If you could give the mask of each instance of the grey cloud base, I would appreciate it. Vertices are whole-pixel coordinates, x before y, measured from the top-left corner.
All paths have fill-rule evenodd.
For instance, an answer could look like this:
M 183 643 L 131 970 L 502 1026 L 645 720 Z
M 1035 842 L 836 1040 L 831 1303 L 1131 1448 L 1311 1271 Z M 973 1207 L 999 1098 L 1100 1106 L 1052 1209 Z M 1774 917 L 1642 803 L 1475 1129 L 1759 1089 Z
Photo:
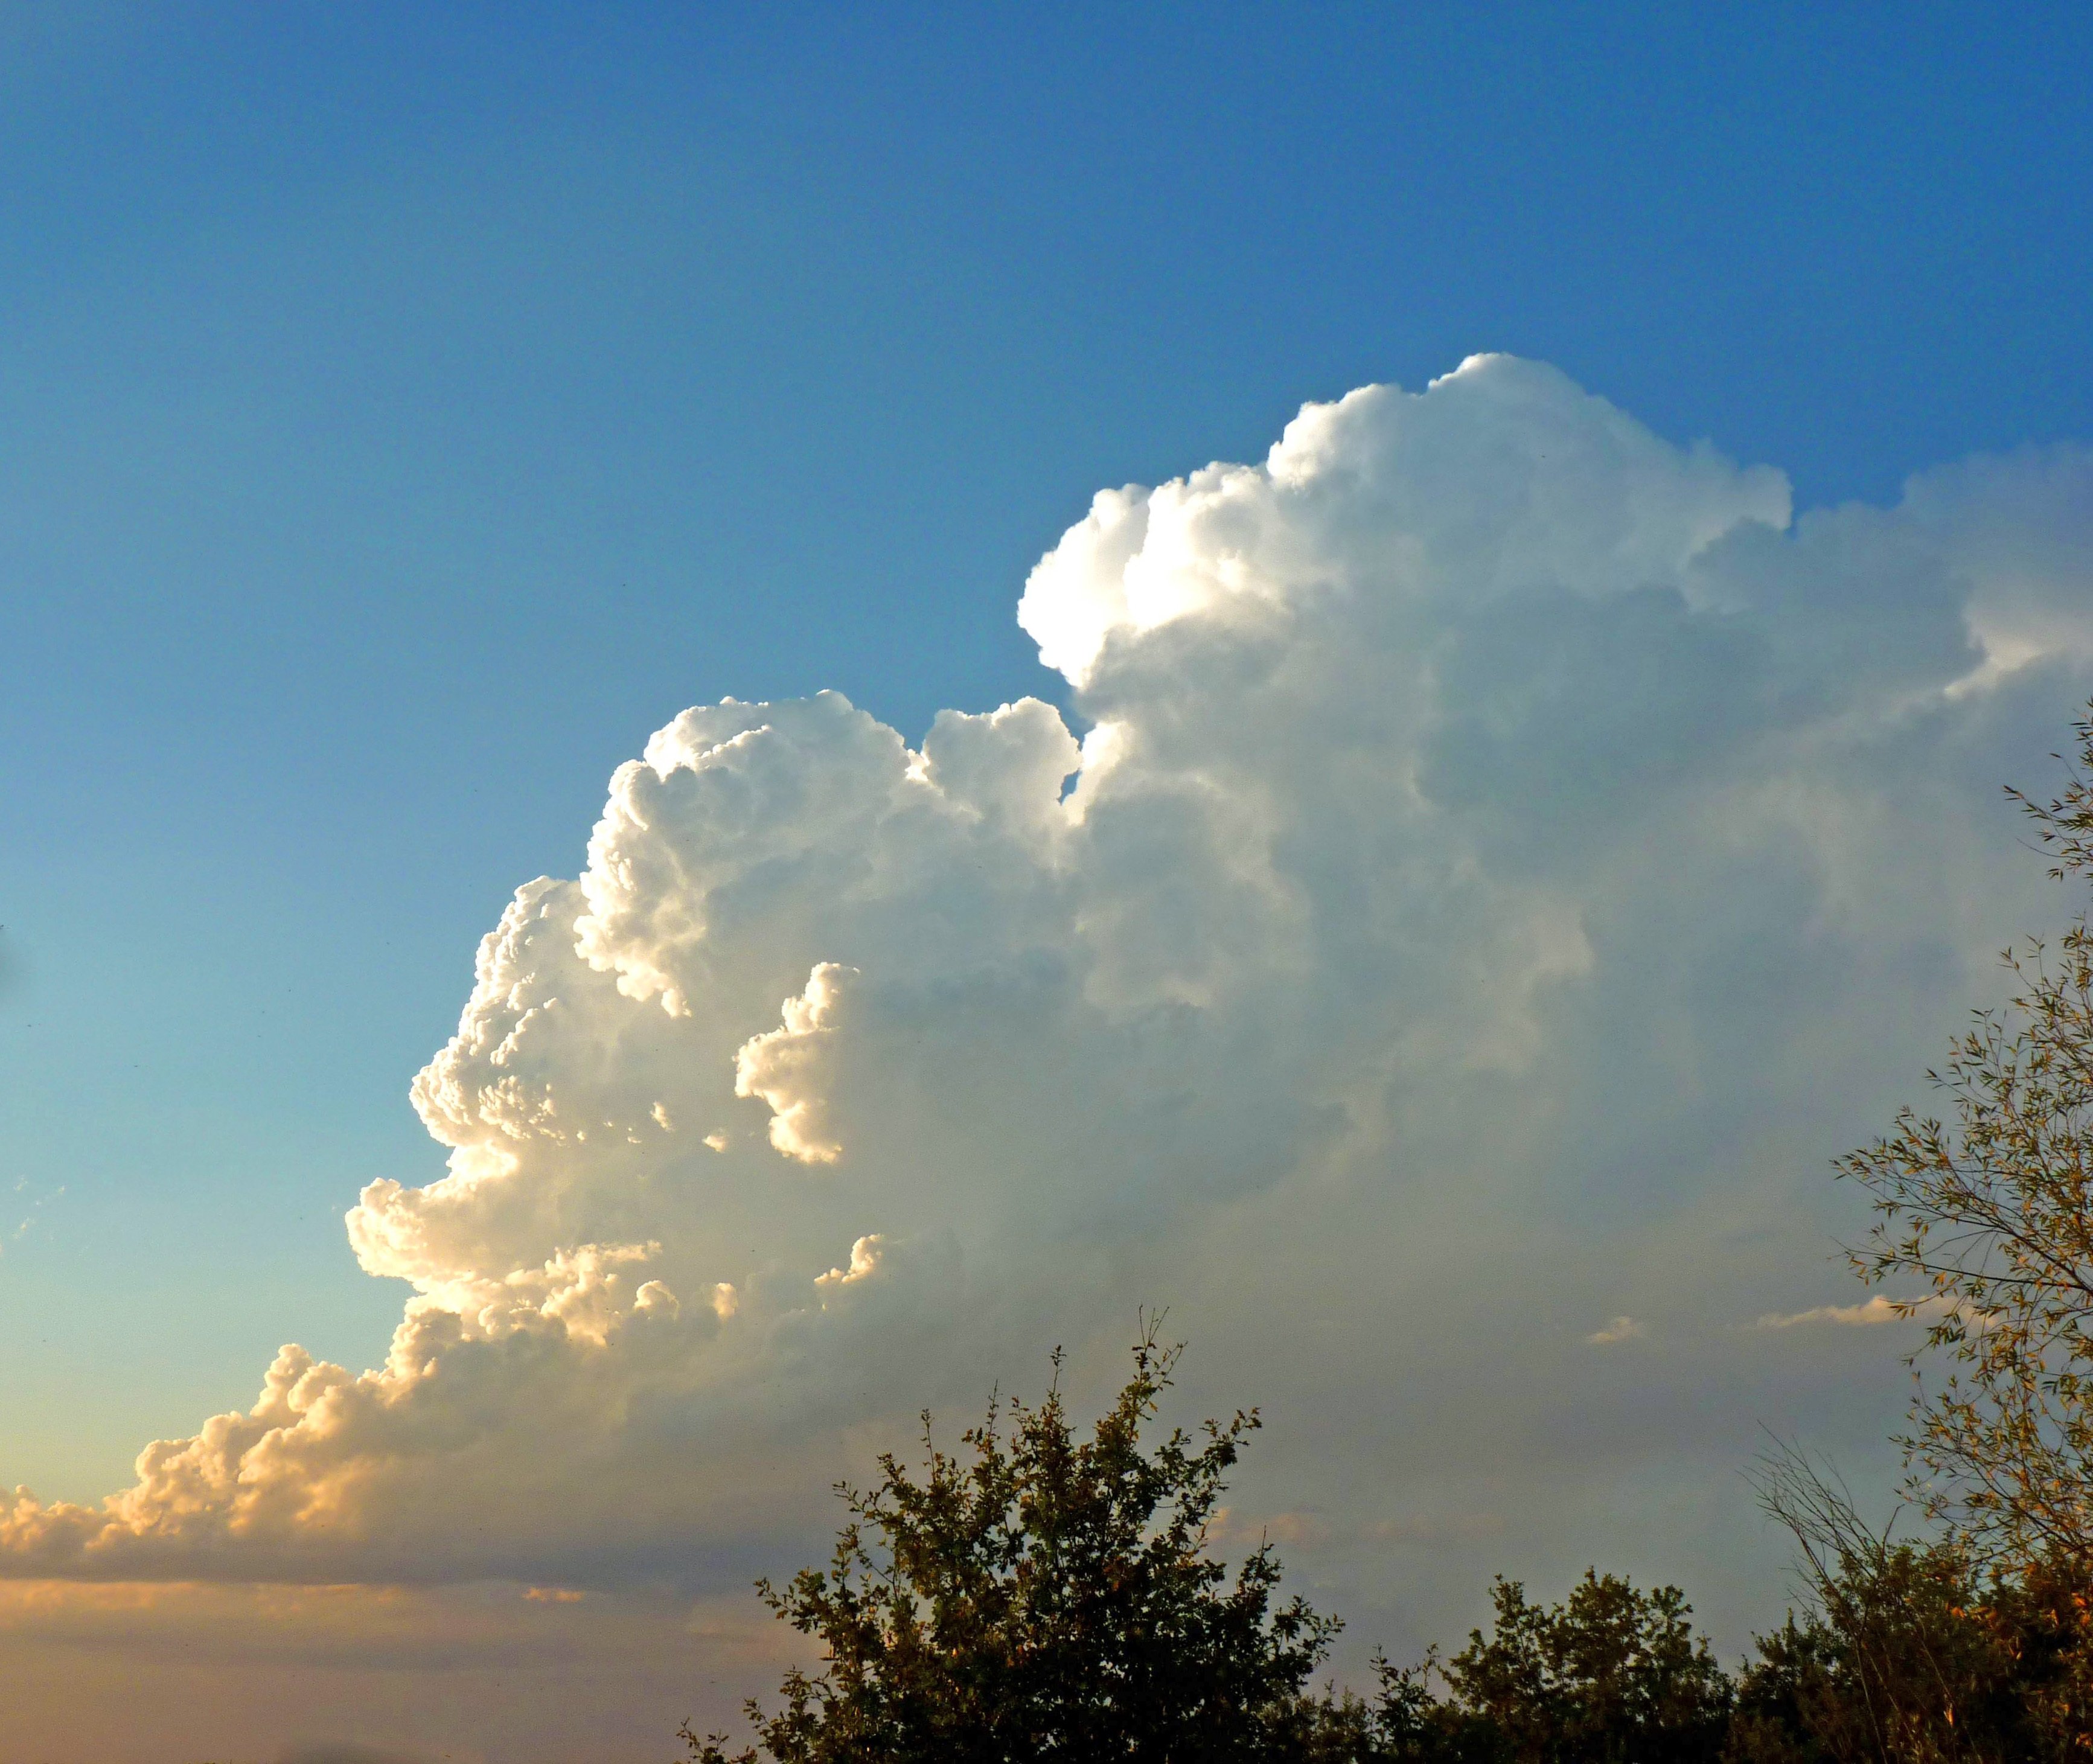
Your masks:
M 1146 1303 L 1168 1303 L 1221 1401 L 1263 1401 L 1283 1428 L 1263 1484 L 1311 1560 L 1355 1563 L 1450 1539 L 1483 1558 L 1550 1523 L 1602 1552 L 1610 1488 L 1704 1489 L 1762 1419 L 1837 1428 L 1861 1388 L 1900 1397 L 1889 1331 L 1755 1329 L 1754 1320 L 1853 1300 L 1825 1258 L 1827 1160 L 1887 1117 L 1991 976 L 1997 947 L 2061 913 L 1997 799 L 2004 779 L 2031 782 L 2093 680 L 2093 454 L 2069 448 L 1947 468 L 1914 481 L 1900 505 L 1792 514 L 1780 475 L 1671 445 L 1545 366 L 1484 357 L 1415 395 L 1380 386 L 1303 410 L 1265 462 L 1104 494 L 1032 574 L 1019 617 L 1073 686 L 1086 736 L 1038 701 L 939 717 L 918 748 L 838 696 L 687 710 L 615 776 L 580 879 L 530 882 L 484 941 L 459 1031 L 413 1086 L 450 1172 L 426 1189 L 374 1181 L 347 1219 L 362 1265 L 415 1288 L 385 1365 L 357 1376 L 285 1347 L 254 1408 L 145 1450 L 135 1484 L 97 1507 L 0 1500 L 0 1571 L 58 1577 L 735 1582 L 827 1519 L 822 1491 L 927 1400 L 973 1408 L 995 1381 L 1027 1389 L 1054 1341 L 1103 1354 Z M 1702 1509 L 1655 1497 L 1636 1536 L 1688 1536 Z

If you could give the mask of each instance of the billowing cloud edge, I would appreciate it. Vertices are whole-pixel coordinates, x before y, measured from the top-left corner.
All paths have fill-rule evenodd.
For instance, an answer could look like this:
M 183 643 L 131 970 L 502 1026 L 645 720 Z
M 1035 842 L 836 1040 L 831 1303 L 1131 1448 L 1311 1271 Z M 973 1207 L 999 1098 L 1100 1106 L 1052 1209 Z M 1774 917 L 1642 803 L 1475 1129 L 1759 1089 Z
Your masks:
M 1423 1298 L 1438 1269 L 1473 1262 L 1479 1220 L 1504 1233 L 1503 1259 L 1549 1253 L 1514 1221 L 1633 1159 L 1678 1172 L 1663 1205 L 1684 1216 L 1731 1168 L 1720 1137 L 1740 1091 L 1809 1120 L 1859 1020 L 1897 1012 L 1915 951 L 1941 970 L 1997 942 L 1970 902 L 2004 899 L 1961 756 L 2051 725 L 2093 666 L 2087 453 L 2066 447 L 1922 474 L 1896 508 L 1794 512 L 1781 475 L 1667 442 L 1546 366 L 1478 356 L 1417 395 L 1374 386 L 1302 410 L 1263 462 L 1101 493 L 1029 579 L 1018 613 L 1090 726 L 1081 741 L 1039 700 L 939 716 L 917 748 L 839 696 L 686 710 L 615 775 L 580 878 L 527 883 L 482 943 L 459 1031 L 414 1082 L 413 1099 L 450 1166 L 425 1187 L 375 1180 L 346 1220 L 362 1266 L 414 1289 L 385 1363 L 359 1375 L 286 1346 L 253 1405 L 141 1453 L 136 1483 L 94 1508 L 16 1493 L 0 1503 L 0 1571 L 16 1575 L 336 1580 L 631 1572 L 665 1549 L 720 1560 L 731 1540 L 800 1511 L 816 1474 L 778 1475 L 781 1458 L 826 1467 L 838 1432 L 913 1406 L 925 1385 L 1168 1281 L 1486 1337 L 1482 1311 Z M 1281 1237 L 1239 1265 L 1200 1265 L 1229 1210 L 1294 1190 L 1340 1195 L 1380 1225 L 1318 1244 Z M 1869 1302 L 1764 1322 L 1874 1322 Z M 1898 862 L 1920 826 L 1943 854 L 1930 872 Z

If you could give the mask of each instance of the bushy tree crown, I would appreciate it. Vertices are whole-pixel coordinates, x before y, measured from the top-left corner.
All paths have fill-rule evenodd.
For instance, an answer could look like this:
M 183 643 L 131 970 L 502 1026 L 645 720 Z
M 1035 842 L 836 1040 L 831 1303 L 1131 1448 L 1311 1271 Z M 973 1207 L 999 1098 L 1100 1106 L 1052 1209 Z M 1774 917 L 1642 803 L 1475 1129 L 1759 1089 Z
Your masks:
M 1151 1328 L 1134 1347 L 1134 1375 L 1085 1440 L 1070 1423 L 1057 1381 L 1038 1405 L 994 1405 L 955 1456 L 939 1450 L 924 1415 L 925 1467 L 919 1479 L 890 1454 L 871 1492 L 838 1489 L 851 1512 L 829 1566 L 759 1589 L 777 1615 L 822 1645 L 822 1666 L 788 1674 L 775 1712 L 749 1705 L 757 1748 L 730 1755 L 723 1736 L 684 1734 L 699 1764 L 752 1764 L 761 1754 L 785 1764 L 1020 1764 L 1030 1760 L 1257 1761 L 1297 1754 L 1287 1747 L 1306 1684 L 1337 1626 L 1298 1600 L 1276 1601 L 1280 1569 L 1268 1546 L 1253 1550 L 1232 1577 L 1207 1549 L 1224 1476 L 1259 1419 L 1253 1411 L 1143 1446 L 1181 1350 L 1159 1346 Z

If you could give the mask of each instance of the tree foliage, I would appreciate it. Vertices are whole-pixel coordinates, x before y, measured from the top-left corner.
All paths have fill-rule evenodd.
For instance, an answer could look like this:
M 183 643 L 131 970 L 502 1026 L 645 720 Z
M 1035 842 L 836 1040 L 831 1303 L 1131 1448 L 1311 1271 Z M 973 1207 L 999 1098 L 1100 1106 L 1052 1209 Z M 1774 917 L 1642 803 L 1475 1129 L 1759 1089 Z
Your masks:
M 1176 1356 L 1147 1336 L 1136 1349 L 1134 1377 L 1082 1439 L 1054 1388 L 1038 1406 L 994 1406 L 954 1456 L 937 1449 L 925 1416 L 925 1463 L 919 1476 L 889 1455 L 870 1493 L 842 1491 L 852 1512 L 830 1564 L 761 1593 L 778 1615 L 821 1645 L 820 1668 L 787 1673 L 775 1711 L 748 1705 L 755 1744 L 730 1754 L 725 1737 L 682 1733 L 696 1764 L 1016 1764 L 1072 1759 L 1213 1764 L 2093 1764 L 2093 1588 L 2075 1556 L 2006 1565 L 1952 1533 L 1902 1543 L 1862 1523 L 1844 1491 L 1792 1452 L 1769 1459 L 1757 1479 L 1762 1502 L 1796 1537 L 1806 1601 L 1732 1677 L 1717 1662 L 1682 1593 L 1588 1570 L 1559 1605 L 1537 1604 L 1513 1580 L 1493 1584 L 1493 1623 L 1456 1653 L 1401 1668 L 1380 1660 L 1372 1697 L 1309 1688 L 1337 1624 L 1278 1593 L 1279 1564 L 1260 1547 L 1231 1575 L 1207 1548 L 1225 1474 L 1258 1419 L 1253 1411 L 1143 1446 Z
M 2037 1764 L 2093 1757 L 2093 1613 L 2086 1583 L 2069 1562 L 2037 1561 L 2012 1570 L 1986 1565 L 1952 1532 L 1921 1542 L 1898 1542 L 1862 1523 L 1844 1492 L 1791 1453 L 1770 1463 L 1759 1483 L 1764 1504 L 1796 1537 L 1809 1601 L 1804 1616 L 1757 1640 L 1757 1657 L 1742 1673 L 1730 1749 L 1732 1764 Z
M 751 1764 L 760 1755 L 788 1764 L 964 1764 L 994 1760 L 1255 1761 L 1301 1756 L 1302 1726 L 1315 1718 L 1304 1689 L 1337 1626 L 1299 1601 L 1278 1601 L 1279 1565 L 1268 1547 L 1252 1551 L 1232 1578 L 1207 1549 L 1224 1476 L 1259 1418 L 1251 1411 L 1145 1448 L 1142 1439 L 1178 1357 L 1149 1330 L 1134 1349 L 1134 1375 L 1086 1439 L 1079 1438 L 1055 1384 L 1038 1405 L 991 1406 L 985 1424 L 964 1433 L 960 1455 L 938 1450 L 924 1415 L 925 1466 L 919 1478 L 889 1454 L 870 1493 L 838 1489 L 851 1512 L 829 1566 L 759 1590 L 777 1615 L 821 1645 L 820 1669 L 788 1674 L 775 1712 L 749 1705 L 756 1745 L 730 1757 L 723 1736 L 683 1735 L 699 1764 Z
M 2018 986 L 2005 1010 L 1980 1012 L 1930 1081 L 1949 1098 L 1952 1123 L 1904 1109 L 1890 1133 L 1840 1161 L 1841 1172 L 1870 1190 L 1877 1218 L 1867 1246 L 1852 1257 L 1857 1271 L 1875 1285 L 1914 1281 L 1923 1290 L 1893 1299 L 1902 1313 L 1930 1318 L 1926 1346 L 1946 1355 L 1950 1375 L 1914 1403 L 1913 1432 L 1902 1441 L 1915 1471 L 1914 1491 L 1930 1512 L 1952 1522 L 1977 1545 L 2022 1563 L 2065 1555 L 2093 1563 L 2093 930 L 2082 912 L 2053 951 L 2036 943 L 2004 957 Z M 2012 791 L 2055 860 L 2052 876 L 2093 880 L 2093 785 L 2074 770 L 2062 794 L 2044 803 Z M 2076 723 L 2082 764 L 2093 769 L 2093 716 Z
M 1563 1603 L 1547 1607 L 1528 1601 L 1521 1584 L 1499 1578 L 1491 1589 L 1495 1618 L 1490 1634 L 1471 1631 L 1467 1647 L 1441 1664 L 1434 1653 L 1417 1668 L 1381 1668 L 1382 1692 L 1375 1715 L 1376 1749 L 1362 1755 L 1415 1764 L 1714 1764 L 1722 1754 L 1733 1693 L 1730 1680 L 1690 1623 L 1690 1607 L 1674 1586 L 1643 1593 L 1624 1579 L 1588 1570 Z M 1442 1681 L 1444 1695 L 1432 1694 L 1432 1679 Z
M 1133 1376 L 1083 1439 L 1055 1385 L 1037 1406 L 994 1404 L 954 1455 L 938 1450 L 926 1414 L 921 1472 L 886 1454 L 870 1492 L 838 1489 L 850 1513 L 828 1566 L 758 1589 L 775 1614 L 820 1644 L 820 1666 L 787 1672 L 778 1708 L 747 1705 L 755 1743 L 732 1753 L 726 1736 L 682 1733 L 696 1764 L 1023 1764 L 1056 1759 L 1221 1764 L 1715 1764 L 1732 1692 L 1676 1588 L 1644 1594 L 1619 1578 L 1589 1572 L 1561 1606 L 1533 1605 L 1516 1583 L 1496 1583 L 1494 1627 L 1451 1658 L 1403 1671 L 1382 1662 L 1373 1699 L 1308 1688 L 1338 1626 L 1298 1598 L 1280 1601 L 1279 1562 L 1259 1546 L 1231 1575 L 1208 1549 L 1225 1475 L 1259 1421 L 1254 1410 L 1143 1445 L 1178 1355 L 1148 1331 L 1135 1348 Z

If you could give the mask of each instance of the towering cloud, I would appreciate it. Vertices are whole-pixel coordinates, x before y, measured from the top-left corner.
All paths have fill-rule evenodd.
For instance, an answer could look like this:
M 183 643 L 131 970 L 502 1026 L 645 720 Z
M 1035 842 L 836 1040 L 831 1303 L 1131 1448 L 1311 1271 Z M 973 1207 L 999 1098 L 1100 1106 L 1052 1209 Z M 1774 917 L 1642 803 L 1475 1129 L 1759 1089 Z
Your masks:
M 2059 910 L 2013 840 L 1996 786 L 2038 763 L 2093 674 L 2093 455 L 2067 449 L 1947 469 L 1913 482 L 1900 505 L 1792 514 L 1781 475 L 1669 444 L 1545 366 L 1489 356 L 1413 395 L 1380 386 L 1303 410 L 1264 461 L 1103 493 L 1032 573 L 1018 616 L 1071 687 L 1077 726 L 1038 700 L 938 717 L 917 748 L 840 696 L 686 710 L 616 774 L 580 879 L 529 882 L 485 940 L 458 1031 L 413 1086 L 450 1170 L 425 1189 L 375 1181 L 347 1218 L 363 1267 L 414 1289 L 385 1365 L 358 1375 L 284 1348 L 255 1406 L 145 1450 L 135 1484 L 98 1507 L 0 1503 L 7 1570 L 63 1576 L 347 1580 L 741 1578 L 748 1539 L 814 1524 L 852 1431 L 1029 1372 L 1048 1343 L 1124 1336 L 1138 1303 L 1159 1302 L 1319 1453 L 1296 1476 L 1346 1549 L 1480 1523 L 1464 1481 L 1509 1511 L 1701 1453 L 1697 1398 L 1824 1409 L 1823 1372 L 1777 1369 L 1832 1335 L 1873 1352 L 1884 1332 L 1765 1331 L 1754 1321 L 1851 1300 L 1822 1259 L 1822 1171 L 1907 1087 L 2005 938 Z

